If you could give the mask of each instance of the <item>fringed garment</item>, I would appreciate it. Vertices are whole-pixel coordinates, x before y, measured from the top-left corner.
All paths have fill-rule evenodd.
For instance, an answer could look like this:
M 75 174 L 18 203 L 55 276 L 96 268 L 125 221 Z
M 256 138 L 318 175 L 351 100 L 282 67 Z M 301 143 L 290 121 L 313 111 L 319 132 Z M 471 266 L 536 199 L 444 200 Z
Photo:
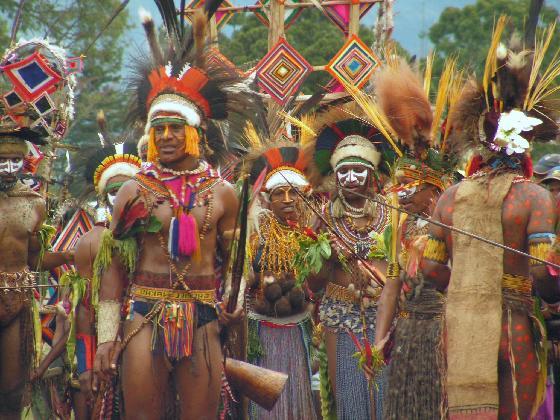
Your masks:
M 128 305 L 128 314 L 127 319 L 132 320 L 136 312 L 151 321 L 153 325 L 152 350 L 157 353 L 163 350 L 166 357 L 172 361 L 178 361 L 183 358 L 191 356 L 195 329 L 201 327 L 210 322 L 217 320 L 217 315 L 215 307 L 216 301 L 216 290 L 178 290 L 132 285 Z M 125 338 L 125 342 L 129 342 L 130 338 Z
M 311 338 L 313 327 L 311 317 L 308 312 L 284 318 L 272 318 L 260 315 L 254 312 L 249 312 L 248 317 L 249 341 L 248 357 L 250 362 L 262 367 L 276 371 L 285 373 L 289 375 L 286 385 L 275 406 L 270 412 L 251 402 L 250 407 L 249 418 L 256 420 L 272 419 L 281 420 L 315 420 L 316 416 L 311 387 Z
M 444 387 L 445 379 L 445 357 L 442 333 L 444 308 L 444 296 L 434 288 L 425 285 L 420 290 L 418 295 L 406 300 L 396 325 L 394 340 L 394 346 L 391 353 L 391 361 L 388 367 L 387 389 L 383 406 L 384 410 L 383 419 L 401 420 L 399 419 L 416 420 L 445 418 L 446 408 Z
M 363 370 L 358 366 L 358 360 L 352 356 L 358 351 L 349 333 L 351 330 L 363 343 L 364 322 L 368 340 L 373 344 L 375 336 L 375 324 L 377 313 L 377 309 L 375 305 L 364 308 L 363 315 L 359 303 L 346 298 L 342 287 L 330 283 L 321 305 L 319 316 L 324 327 L 337 333 L 336 356 L 336 378 L 334 402 L 336 407 L 336 416 L 338 420 L 372 419 L 372 396 L 374 401 L 376 419 L 382 419 L 382 404 L 385 385 L 385 374 L 384 370 L 376 376 L 376 384 L 369 385 Z M 329 405 L 328 402 L 323 401 L 323 405 Z M 320 379 L 325 380 L 324 374 Z

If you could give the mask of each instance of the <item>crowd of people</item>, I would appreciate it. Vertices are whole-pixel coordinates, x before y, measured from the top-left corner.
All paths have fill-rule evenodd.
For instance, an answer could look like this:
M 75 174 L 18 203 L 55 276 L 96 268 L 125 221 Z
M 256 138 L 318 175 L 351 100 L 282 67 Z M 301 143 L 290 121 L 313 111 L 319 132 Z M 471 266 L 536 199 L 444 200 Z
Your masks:
M 498 19 L 489 41 L 484 74 L 477 78 L 458 68 L 455 59 L 446 60 L 437 84 L 429 71 L 387 46 L 382 64 L 365 90 L 345 85 L 347 94 L 330 101 L 326 94 L 280 107 L 262 96 L 251 77 L 240 74 L 227 63 L 208 59 L 207 27 L 216 5 L 209 2 L 186 27 L 172 7 L 160 7 L 166 36 L 161 38 L 150 15 L 142 16 L 150 53 L 136 60 L 130 76 L 128 119 L 138 144 L 124 143 L 108 133 L 102 111 L 98 116 L 100 147 L 92 151 L 83 170 L 91 194 L 56 220 L 44 201 L 48 178 L 36 184 L 37 154 L 64 139 L 74 109 L 74 76 L 61 49 L 41 40 L 19 43 L 5 52 L 0 71 L 10 88 L 2 93 L 0 140 L 0 419 L 19 419 L 30 404 L 34 418 L 253 419 L 554 419 L 555 384 L 560 356 L 560 249 L 556 234 L 560 196 L 560 154 L 547 154 L 532 165 L 532 143 L 557 140 L 560 107 L 552 70 L 541 63 L 550 42 L 525 43 L 515 34 L 505 42 L 506 17 Z M 69 229 L 75 214 L 94 220 L 86 230 Z M 56 320 L 48 345 L 44 345 L 45 319 Z M 46 290 L 54 290 L 55 301 L 47 302 Z M 64 238 L 69 247 L 51 249 Z M 57 283 L 43 282 L 45 275 L 57 277 Z

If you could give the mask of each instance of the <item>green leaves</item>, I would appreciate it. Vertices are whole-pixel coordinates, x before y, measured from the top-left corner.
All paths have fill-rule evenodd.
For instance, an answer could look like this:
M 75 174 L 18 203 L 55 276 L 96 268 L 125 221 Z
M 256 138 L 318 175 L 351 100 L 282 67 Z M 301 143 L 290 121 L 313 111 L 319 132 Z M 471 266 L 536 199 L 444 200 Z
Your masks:
M 301 236 L 299 242 L 299 251 L 296 256 L 294 263 L 294 268 L 296 272 L 296 286 L 300 287 L 309 275 L 319 273 L 323 266 L 324 262 L 330 258 L 332 254 L 332 250 L 327 233 L 322 233 L 318 235 L 316 240 L 315 240 L 308 236 L 304 235 Z
M 370 251 L 368 255 L 368 259 L 374 259 L 383 260 L 387 259 L 390 255 L 391 246 L 392 228 L 393 227 L 389 226 L 381 234 L 374 232 L 370 234 L 374 240 L 375 244 L 371 246 Z

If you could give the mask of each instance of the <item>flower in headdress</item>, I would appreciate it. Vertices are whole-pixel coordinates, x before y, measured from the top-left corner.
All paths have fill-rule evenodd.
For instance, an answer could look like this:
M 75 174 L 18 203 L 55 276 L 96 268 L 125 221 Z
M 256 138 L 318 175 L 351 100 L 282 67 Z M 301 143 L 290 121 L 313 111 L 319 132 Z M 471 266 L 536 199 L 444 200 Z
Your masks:
M 529 142 L 520 134 L 523 132 L 530 131 L 536 126 L 542 124 L 541 119 L 530 117 L 521 111 L 513 110 L 512 111 L 501 114 L 498 121 L 498 125 L 494 139 L 494 144 L 505 149 L 506 154 L 508 155 L 524 153 L 530 147 Z

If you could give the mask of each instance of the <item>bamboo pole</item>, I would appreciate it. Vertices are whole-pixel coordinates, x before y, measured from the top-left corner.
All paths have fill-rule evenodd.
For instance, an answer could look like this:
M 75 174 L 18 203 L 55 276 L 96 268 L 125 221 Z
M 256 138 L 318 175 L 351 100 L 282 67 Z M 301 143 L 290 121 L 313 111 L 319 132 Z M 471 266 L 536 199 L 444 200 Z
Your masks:
M 351 0 L 350 11 L 349 22 L 348 35 L 349 37 L 353 35 L 358 35 L 360 22 L 360 0 Z

